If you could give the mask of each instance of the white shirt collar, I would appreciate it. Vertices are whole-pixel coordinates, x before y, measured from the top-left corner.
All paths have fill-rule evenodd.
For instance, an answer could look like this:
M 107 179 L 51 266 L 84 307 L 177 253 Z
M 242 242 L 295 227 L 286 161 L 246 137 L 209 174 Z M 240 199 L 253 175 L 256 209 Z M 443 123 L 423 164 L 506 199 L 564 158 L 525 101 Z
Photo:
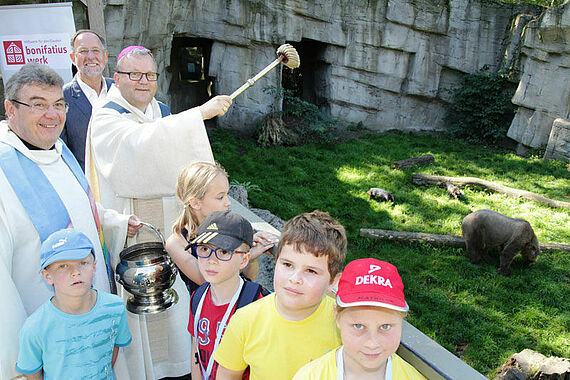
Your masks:
M 153 120 L 157 119 L 161 117 L 161 115 L 158 115 L 158 118 L 155 114 L 154 110 L 152 106 L 152 102 L 148 104 L 144 113 L 148 118 Z
M 344 380 L 345 376 L 344 371 L 344 363 L 343 356 L 344 346 L 342 346 L 336 351 L 335 356 L 337 367 L 337 380 Z M 388 356 L 387 360 L 385 376 L 384 380 L 392 380 L 392 356 Z
M 86 96 L 92 107 L 98 106 L 106 97 L 108 92 L 106 83 L 103 77 L 101 77 L 102 85 L 100 94 L 96 94 L 98 93 L 88 85 L 80 78 L 79 73 L 75 76 L 80 87 Z
M 5 119 L 0 122 L 0 141 L 12 146 L 19 151 L 25 156 L 39 165 L 45 165 L 52 164 L 60 158 L 62 151 L 62 142 L 58 139 L 55 144 L 55 149 L 43 150 L 32 150 L 28 149 L 19 137 L 12 131 L 9 128 L 8 122 Z

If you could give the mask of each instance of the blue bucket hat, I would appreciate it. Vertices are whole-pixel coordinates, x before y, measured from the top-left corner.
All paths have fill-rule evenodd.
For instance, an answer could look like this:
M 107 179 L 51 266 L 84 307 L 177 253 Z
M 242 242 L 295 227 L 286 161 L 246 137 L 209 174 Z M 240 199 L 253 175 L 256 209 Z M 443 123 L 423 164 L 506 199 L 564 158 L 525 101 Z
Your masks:
M 51 234 L 42 244 L 40 251 L 40 255 L 41 269 L 43 269 L 53 262 L 68 260 L 80 260 L 89 256 L 94 250 L 91 240 L 84 234 L 75 229 L 62 229 Z

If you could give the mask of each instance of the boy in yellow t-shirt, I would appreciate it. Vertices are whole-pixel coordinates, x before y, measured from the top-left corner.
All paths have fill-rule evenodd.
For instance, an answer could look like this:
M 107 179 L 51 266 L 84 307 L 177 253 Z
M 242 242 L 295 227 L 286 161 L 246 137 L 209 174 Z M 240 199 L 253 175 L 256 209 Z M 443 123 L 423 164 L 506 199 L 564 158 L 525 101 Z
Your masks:
M 325 294 L 341 270 L 345 259 L 347 242 L 344 228 L 326 212 L 314 211 L 310 213 L 298 215 L 287 222 L 283 228 L 277 255 L 274 277 L 274 293 L 259 300 L 237 311 L 230 321 L 220 345 L 214 354 L 214 359 L 219 363 L 217 379 L 240 379 L 245 368 L 250 367 L 250 379 L 290 380 L 300 367 L 340 345 L 341 341 L 334 320 L 334 300 Z
M 351 261 L 345 268 L 339 282 L 337 294 L 337 306 L 335 310 L 336 322 L 341 331 L 343 346 L 330 352 L 306 365 L 298 371 L 293 380 L 350 380 L 373 379 L 426 380 L 419 372 L 395 353 L 400 343 L 403 320 L 409 308 L 405 300 L 402 281 L 395 266 L 389 263 L 370 258 Z

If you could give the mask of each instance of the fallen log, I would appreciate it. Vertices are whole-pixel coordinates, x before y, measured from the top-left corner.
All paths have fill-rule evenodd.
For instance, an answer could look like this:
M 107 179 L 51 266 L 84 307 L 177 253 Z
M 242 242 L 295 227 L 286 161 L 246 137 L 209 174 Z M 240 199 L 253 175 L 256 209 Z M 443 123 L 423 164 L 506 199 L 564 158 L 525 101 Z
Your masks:
M 547 198 L 538 194 L 505 186 L 489 181 L 474 177 L 455 177 L 439 176 L 416 173 L 412 174 L 412 182 L 414 185 L 427 186 L 433 185 L 445 187 L 445 183 L 448 182 L 458 186 L 463 186 L 470 185 L 491 190 L 497 192 L 517 198 L 521 198 L 537 202 L 555 208 L 563 208 L 570 209 L 570 202 L 566 202 Z
M 417 232 L 405 232 L 389 230 L 360 228 L 360 236 L 362 237 L 406 243 L 414 242 L 419 243 L 425 243 L 438 246 L 442 246 L 465 249 L 465 242 L 462 236 L 433 234 Z M 570 253 L 570 245 L 555 243 L 539 243 L 539 246 L 542 252 L 563 252 Z
M 435 160 L 433 155 L 429 154 L 424 155 L 394 162 L 393 164 L 392 162 L 391 168 L 396 169 L 401 169 L 414 166 L 417 165 L 433 163 Z
M 542 252 L 570 252 L 570 245 L 565 244 L 553 243 L 540 243 L 539 241 L 539 246 Z
M 360 231 L 360 236 L 377 239 L 384 240 L 408 243 L 411 242 L 428 243 L 428 244 L 460 248 L 465 248 L 465 243 L 463 237 L 452 235 L 443 235 L 415 232 L 403 232 L 390 230 L 372 229 L 366 229 L 362 228 Z

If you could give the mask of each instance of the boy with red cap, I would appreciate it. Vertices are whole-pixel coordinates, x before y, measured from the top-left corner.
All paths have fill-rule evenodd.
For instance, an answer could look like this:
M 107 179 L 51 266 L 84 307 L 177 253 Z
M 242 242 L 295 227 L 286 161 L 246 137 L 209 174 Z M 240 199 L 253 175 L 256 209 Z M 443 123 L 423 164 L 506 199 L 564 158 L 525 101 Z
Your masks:
M 320 379 L 375 379 L 422 380 L 426 379 L 416 369 L 402 359 L 395 353 L 400 343 L 402 324 L 409 308 L 404 296 L 404 287 L 396 267 L 389 263 L 375 259 L 370 258 L 351 261 L 345 268 L 339 281 L 336 302 L 335 317 L 337 325 L 341 331 L 342 346 L 309 363 L 298 371 L 293 380 Z

